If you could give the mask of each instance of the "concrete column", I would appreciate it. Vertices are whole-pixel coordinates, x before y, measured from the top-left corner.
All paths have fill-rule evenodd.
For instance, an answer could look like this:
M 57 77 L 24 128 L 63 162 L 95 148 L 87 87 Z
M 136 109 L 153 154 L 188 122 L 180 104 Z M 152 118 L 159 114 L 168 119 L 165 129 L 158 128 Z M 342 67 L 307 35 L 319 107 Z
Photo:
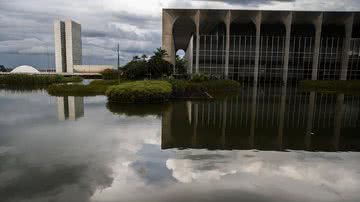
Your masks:
M 256 118 L 257 100 L 258 86 L 256 85 L 254 85 L 252 95 L 251 113 L 251 127 L 250 131 L 249 144 L 251 149 L 255 149 L 255 132 Z
M 228 79 L 229 65 L 229 60 L 230 38 L 230 34 L 231 18 L 231 11 L 228 11 L 226 17 L 225 16 L 226 32 L 226 45 L 225 62 L 225 71 L 224 73 L 225 79 Z
M 312 80 L 317 80 L 317 78 L 319 62 L 320 46 L 322 30 L 323 14 L 324 13 L 321 13 L 314 22 L 315 30 L 315 39 L 313 56 L 312 75 Z
M 222 119 L 222 137 L 221 139 L 223 148 L 227 147 L 226 146 L 226 133 L 227 117 L 227 98 L 225 98 L 223 102 Z
M 64 97 L 57 97 L 57 102 L 58 116 L 58 120 L 61 121 L 65 121 L 66 117 L 65 110 L 65 101 Z
M 161 148 L 164 149 L 171 148 L 174 143 L 172 135 L 172 124 L 173 110 L 173 106 L 171 105 L 170 104 L 162 114 L 161 123 L 162 121 L 161 141 Z
M 189 58 L 188 63 L 188 73 L 191 74 L 193 73 L 193 39 L 194 37 L 192 36 L 189 43 L 188 48 L 188 49 L 187 53 Z
M 173 29 L 174 17 L 166 11 L 163 11 L 162 22 L 163 29 L 162 27 L 162 49 L 164 49 L 167 53 L 167 55 L 164 59 L 174 65 L 175 65 L 175 51 L 173 33 Z
M 198 121 L 198 115 L 199 113 L 198 108 L 198 104 L 194 104 L 193 107 L 194 105 L 194 124 L 193 129 L 192 144 L 193 148 L 196 148 L 197 146 L 197 137 Z
M 283 77 L 283 82 L 286 86 L 288 78 L 288 74 L 289 59 L 290 43 L 291 32 L 292 18 L 292 12 L 290 12 L 286 18 L 285 16 L 284 23 L 286 30 L 285 42 L 284 59 Z
M 199 72 L 199 62 L 200 46 L 200 10 L 198 10 L 195 16 L 196 32 L 196 60 L 195 71 L 197 75 Z
M 307 116 L 307 125 L 306 129 L 305 144 L 307 150 L 310 150 L 311 148 L 311 140 L 313 125 L 313 121 L 315 105 L 315 92 L 310 92 L 309 101 L 308 111 Z
M 260 48 L 260 42 L 261 30 L 262 14 L 260 10 L 255 19 L 256 31 L 256 42 L 255 55 L 255 59 L 254 76 L 254 85 L 257 85 L 258 79 L 259 66 Z
M 347 19 L 345 22 L 345 40 L 343 43 L 343 53 L 341 71 L 340 80 L 346 80 L 347 78 L 347 73 L 349 61 L 349 54 L 351 42 L 353 26 L 354 18 L 354 14 L 351 14 Z
M 334 128 L 334 133 L 333 142 L 334 148 L 337 152 L 339 149 L 339 144 L 341 133 L 342 122 L 344 111 L 344 94 L 338 94 L 337 97 L 336 105 L 335 109 Z
M 280 109 L 279 113 L 280 113 L 279 123 L 278 134 L 278 142 L 279 150 L 282 150 L 283 148 L 283 141 L 284 131 L 284 127 L 285 121 L 284 123 L 285 118 L 286 102 L 286 97 L 287 85 L 284 85 L 282 88 L 281 100 Z

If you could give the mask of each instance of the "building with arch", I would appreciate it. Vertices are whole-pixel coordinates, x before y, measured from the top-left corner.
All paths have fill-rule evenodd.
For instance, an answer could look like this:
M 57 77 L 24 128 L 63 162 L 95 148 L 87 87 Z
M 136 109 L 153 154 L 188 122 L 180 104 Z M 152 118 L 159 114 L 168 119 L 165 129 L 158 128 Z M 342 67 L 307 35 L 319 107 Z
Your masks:
M 286 83 L 290 80 L 360 80 L 360 13 L 356 12 L 289 11 L 234 10 L 184 9 L 163 9 L 162 46 L 168 53 L 166 59 L 175 65 L 175 53 L 181 49 L 185 51 L 185 58 L 188 62 L 188 74 L 204 73 L 223 78 L 245 81 L 252 81 L 256 82 L 260 80 L 277 81 Z

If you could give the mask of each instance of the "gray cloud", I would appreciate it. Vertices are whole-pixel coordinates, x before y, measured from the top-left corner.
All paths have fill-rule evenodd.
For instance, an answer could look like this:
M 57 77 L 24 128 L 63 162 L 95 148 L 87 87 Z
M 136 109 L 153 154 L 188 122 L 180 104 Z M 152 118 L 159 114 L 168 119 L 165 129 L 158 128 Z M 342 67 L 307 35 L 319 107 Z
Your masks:
M 133 55 L 142 53 L 151 54 L 154 49 L 161 46 L 161 8 L 228 8 L 251 9 L 305 9 L 344 10 L 360 8 L 360 4 L 357 0 L 343 1 L 331 1 L 315 0 L 310 2 L 305 0 L 193 0 L 151 0 L 143 2 L 108 0 L 110 1 L 88 1 L 84 4 L 82 0 L 73 0 L 69 1 L 55 0 L 50 1 L 44 0 L 13 0 L 11 1 L 0 1 L 0 63 L 14 68 L 18 63 L 33 65 L 40 68 L 48 66 L 48 60 L 54 67 L 53 50 L 53 20 L 70 18 L 82 24 L 84 52 L 84 63 L 97 63 L 115 64 L 116 53 L 115 48 L 119 42 L 121 55 L 124 61 L 131 59 Z M 50 53 L 51 59 L 46 59 Z M 17 58 L 16 62 L 11 58 Z

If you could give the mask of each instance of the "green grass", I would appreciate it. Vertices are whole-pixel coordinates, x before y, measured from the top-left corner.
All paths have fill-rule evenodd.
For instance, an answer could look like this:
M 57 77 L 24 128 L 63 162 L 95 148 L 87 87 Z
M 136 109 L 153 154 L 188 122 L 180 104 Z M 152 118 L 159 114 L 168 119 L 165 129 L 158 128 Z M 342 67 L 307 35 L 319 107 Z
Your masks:
M 300 82 L 300 86 L 303 90 L 308 91 L 314 91 L 328 93 L 352 93 L 350 94 L 356 93 L 360 94 L 360 81 L 358 80 L 352 80 L 342 81 L 338 80 L 334 81 L 321 81 L 317 80 L 317 81 L 306 80 Z
M 131 103 L 152 103 L 163 102 L 167 100 L 170 96 L 172 92 L 172 87 L 170 83 L 166 81 L 158 81 L 136 81 L 123 83 L 118 85 L 109 87 L 106 93 L 110 102 Z
M 86 96 L 107 95 L 112 103 L 113 102 L 132 103 L 143 102 L 163 102 L 169 98 L 176 99 L 205 99 L 212 98 L 212 95 L 222 93 L 237 92 L 241 86 L 238 82 L 230 80 L 210 80 L 198 82 L 185 80 L 176 80 L 160 81 L 156 80 L 150 81 L 131 81 L 121 80 L 119 86 L 119 81 L 115 80 L 94 80 L 89 85 L 75 84 L 54 84 L 49 86 L 47 90 L 50 95 L 57 96 Z M 106 93 L 110 86 L 112 90 Z
M 17 74 L 9 74 L 7 75 L 0 75 L 0 84 L 16 86 L 21 86 L 38 85 L 36 86 L 44 85 L 48 85 L 56 83 L 80 82 L 81 82 L 82 78 L 77 76 L 67 77 L 66 77 L 59 75 L 37 75 Z
M 47 90 L 50 95 L 57 96 L 90 96 L 105 95 L 106 90 L 110 87 L 110 86 L 119 84 L 119 81 L 115 80 L 93 80 L 89 85 L 77 84 L 56 84 L 50 85 L 47 89 Z

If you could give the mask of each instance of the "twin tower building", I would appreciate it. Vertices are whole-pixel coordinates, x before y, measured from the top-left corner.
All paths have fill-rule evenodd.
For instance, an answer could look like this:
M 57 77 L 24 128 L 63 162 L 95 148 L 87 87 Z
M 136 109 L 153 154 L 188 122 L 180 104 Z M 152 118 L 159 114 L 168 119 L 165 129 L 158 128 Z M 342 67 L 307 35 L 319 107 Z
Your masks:
M 59 20 L 54 20 L 54 31 L 55 51 L 55 55 L 56 73 L 99 73 L 107 69 L 111 69 L 114 67 L 111 65 L 82 65 L 82 48 L 81 29 L 81 25 L 71 20 L 67 20 L 63 21 Z
M 81 29 L 81 25 L 73 21 L 69 20 L 62 21 L 58 20 L 55 20 L 54 25 L 54 29 L 55 51 L 55 55 L 56 73 L 74 73 L 74 65 L 82 65 L 82 52 Z

